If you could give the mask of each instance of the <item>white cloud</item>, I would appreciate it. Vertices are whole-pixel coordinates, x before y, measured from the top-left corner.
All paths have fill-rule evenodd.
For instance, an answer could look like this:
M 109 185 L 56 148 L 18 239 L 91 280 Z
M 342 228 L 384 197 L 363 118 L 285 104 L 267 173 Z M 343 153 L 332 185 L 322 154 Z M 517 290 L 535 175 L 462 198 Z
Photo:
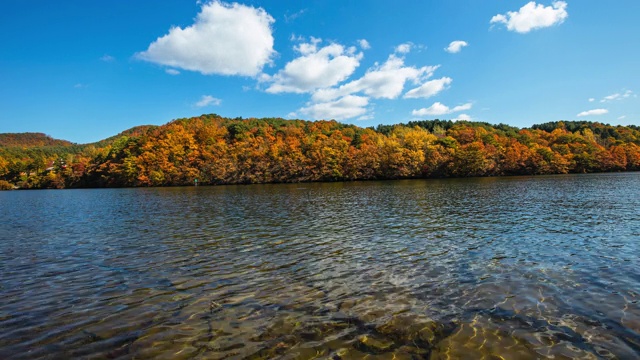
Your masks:
M 347 95 L 337 100 L 312 104 L 299 110 L 301 113 L 311 117 L 314 119 L 330 119 L 341 120 L 360 116 L 365 114 L 367 110 L 366 107 L 368 104 L 368 98 L 363 96 Z
M 456 116 L 456 120 L 467 121 L 472 121 L 472 117 L 466 114 L 460 114 Z
M 166 68 L 168 69 L 165 69 L 165 71 L 167 74 L 174 75 L 178 75 L 181 73 L 178 70 L 170 68 Z
M 615 93 L 604 97 L 600 102 L 604 103 L 604 102 L 616 100 L 620 100 L 622 97 L 623 96 L 619 93 Z
M 422 108 L 417 110 L 413 110 L 412 113 L 413 116 L 437 115 L 441 115 L 453 113 L 471 109 L 472 105 L 471 103 L 468 103 L 451 108 L 439 102 L 437 102 L 427 108 Z
M 623 115 L 617 118 L 618 120 L 622 120 L 626 118 L 626 115 Z
M 354 80 L 349 79 L 358 67 L 363 56 L 362 50 L 370 46 L 364 38 L 357 41 L 359 47 L 346 47 L 337 43 L 323 44 L 321 39 L 316 38 L 304 39 L 293 35 L 291 40 L 300 41 L 294 48 L 298 55 L 273 75 L 262 73 L 256 77 L 259 85 L 269 93 L 312 93 L 311 99 L 301 108 L 289 115 L 295 114 L 315 119 L 333 119 L 340 120 L 354 118 L 361 120 L 373 119 L 373 114 L 369 107 L 371 99 L 395 99 L 402 95 L 406 83 L 410 82 L 417 86 L 407 97 L 426 97 L 433 96 L 447 87 L 451 82 L 450 77 L 427 81 L 439 67 L 439 65 L 417 67 L 405 65 L 404 57 L 395 52 L 390 55 L 384 63 L 377 62 L 365 72 L 363 76 Z M 402 52 L 410 51 L 415 45 L 407 43 L 395 50 Z
M 114 57 L 107 54 L 106 54 L 101 57 L 100 58 L 101 61 L 107 62 L 111 62 L 115 61 L 115 59 Z
M 366 50 L 371 48 L 370 44 L 369 43 L 366 39 L 362 39 L 358 40 L 358 43 L 361 48 L 361 49 Z
M 452 79 L 448 77 L 441 77 L 443 78 L 431 80 L 424 83 L 420 86 L 416 88 L 409 90 L 404 96 L 404 98 L 427 98 L 433 96 L 437 94 L 448 87 L 452 83 Z
M 405 43 L 398 45 L 395 49 L 395 51 L 396 53 L 405 54 L 410 52 L 412 47 L 412 44 L 410 43 Z
M 328 88 L 317 90 L 313 95 L 313 100 L 317 102 L 322 102 L 329 101 L 344 96 L 361 92 L 374 98 L 378 98 L 395 99 L 401 94 L 407 81 L 412 81 L 416 83 L 423 79 L 430 77 L 439 66 L 427 66 L 419 68 L 405 66 L 404 59 L 393 54 L 392 53 L 384 64 L 380 65 L 376 63 L 373 67 L 368 69 L 364 76 L 359 79 L 352 81 L 337 88 Z
M 87 88 L 88 86 L 87 84 L 77 83 L 74 86 L 74 88 L 78 89 L 83 88 Z
M 265 64 L 269 63 L 275 52 L 273 48 L 274 39 L 272 35 L 271 24 L 275 21 L 264 9 L 247 6 L 235 3 L 229 4 L 218 1 L 214 1 L 204 4 L 193 25 L 184 28 L 172 27 L 167 35 L 162 36 L 148 46 L 148 50 L 135 54 L 139 58 L 146 61 L 207 74 L 240 75 L 252 76 L 258 74 Z
M 222 100 L 219 99 L 209 95 L 203 95 L 199 101 L 195 103 L 196 108 L 197 107 L 204 107 L 213 105 L 214 106 L 220 105 Z
M 589 98 L 588 101 L 590 102 L 594 102 L 595 100 L 595 98 Z
M 632 97 L 632 96 L 636 97 L 638 95 L 635 95 L 631 90 L 627 90 L 623 93 L 615 93 L 604 97 L 600 102 L 603 103 L 616 100 L 620 100 Z
M 264 75 L 260 81 L 273 83 L 265 90 L 270 93 L 277 93 L 286 92 L 301 93 L 310 92 L 317 89 L 333 86 L 346 79 L 352 74 L 359 65 L 363 53 L 356 53 L 355 47 L 346 48 L 340 44 L 334 43 L 318 48 L 321 39 L 311 38 L 310 42 L 301 43 L 294 48 L 301 56 L 287 63 L 283 69 L 273 76 Z
M 607 109 L 591 109 L 593 110 L 584 111 L 577 114 L 578 117 L 588 116 L 597 115 L 601 115 L 609 113 Z
M 499 14 L 492 17 L 489 24 L 500 23 L 505 24 L 508 30 L 520 33 L 527 33 L 532 30 L 548 27 L 562 23 L 568 16 L 566 9 L 568 4 L 564 1 L 554 1 L 551 6 L 543 6 L 532 1 L 523 6 L 517 12 L 510 11 L 505 14 Z
M 288 23 L 298 18 L 303 15 L 306 11 L 306 9 L 303 9 L 299 11 L 292 14 L 285 14 L 284 17 L 286 22 Z
M 457 53 L 461 51 L 462 47 L 468 46 L 468 44 L 466 41 L 456 40 L 457 41 L 452 41 L 446 49 L 444 50 L 450 53 Z

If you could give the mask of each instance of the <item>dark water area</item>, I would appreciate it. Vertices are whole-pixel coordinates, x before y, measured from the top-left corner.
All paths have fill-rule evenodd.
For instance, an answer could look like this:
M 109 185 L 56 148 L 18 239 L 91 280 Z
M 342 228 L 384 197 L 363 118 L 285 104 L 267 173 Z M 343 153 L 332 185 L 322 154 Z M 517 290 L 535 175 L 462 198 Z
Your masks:
M 640 173 L 496 178 L 174 188 L 22 191 L 0 192 L 0 359 L 134 358 L 199 359 L 500 359 L 631 359 L 640 357 Z

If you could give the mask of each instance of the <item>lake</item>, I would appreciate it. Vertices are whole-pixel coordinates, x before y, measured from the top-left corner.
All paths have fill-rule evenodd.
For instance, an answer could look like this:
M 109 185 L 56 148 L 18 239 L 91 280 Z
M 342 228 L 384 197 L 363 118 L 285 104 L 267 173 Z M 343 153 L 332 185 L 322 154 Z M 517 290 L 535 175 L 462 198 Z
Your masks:
M 0 359 L 72 358 L 341 359 L 500 358 L 506 359 L 565 358 L 640 358 L 640 173 L 553 176 L 171 188 L 59 190 L 0 192 Z

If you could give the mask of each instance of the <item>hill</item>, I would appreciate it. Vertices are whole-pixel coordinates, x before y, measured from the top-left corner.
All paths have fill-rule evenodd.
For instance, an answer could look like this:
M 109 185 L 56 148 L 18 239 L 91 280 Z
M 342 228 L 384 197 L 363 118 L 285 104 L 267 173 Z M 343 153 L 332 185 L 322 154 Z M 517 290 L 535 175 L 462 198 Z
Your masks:
M 155 125 L 141 125 L 125 130 L 118 134 L 97 142 L 87 144 L 85 145 L 90 145 L 101 148 L 109 145 L 121 137 L 125 136 L 129 137 L 133 137 L 140 136 L 144 134 L 148 131 L 158 127 Z
M 212 114 L 186 119 L 178 119 L 161 126 L 143 126 L 130 129 L 118 135 L 93 144 L 37 147 L 25 149 L 0 148 L 0 179 L 22 188 L 102 187 L 191 185 L 197 180 L 204 185 L 321 181 L 346 181 L 351 180 L 552 174 L 640 170 L 640 132 L 637 128 L 589 122 L 560 121 L 536 125 L 529 129 L 521 129 L 506 125 L 464 121 L 428 120 L 367 128 L 331 121 L 288 120 L 277 118 L 253 119 L 229 119 Z
M 26 148 L 31 147 L 54 146 L 70 146 L 75 145 L 68 141 L 55 139 L 43 133 L 33 133 L 27 132 L 25 133 L 0 133 L 0 147 L 22 147 Z

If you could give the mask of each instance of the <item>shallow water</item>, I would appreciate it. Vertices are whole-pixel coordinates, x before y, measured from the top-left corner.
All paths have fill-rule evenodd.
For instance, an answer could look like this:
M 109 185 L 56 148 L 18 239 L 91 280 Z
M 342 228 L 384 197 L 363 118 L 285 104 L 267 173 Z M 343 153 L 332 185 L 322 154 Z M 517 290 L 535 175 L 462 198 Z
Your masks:
M 516 359 L 543 358 L 640 358 L 640 173 L 559 176 L 179 188 L 18 191 L 0 193 L 0 359 L 75 358 L 347 359 L 492 358 Z

